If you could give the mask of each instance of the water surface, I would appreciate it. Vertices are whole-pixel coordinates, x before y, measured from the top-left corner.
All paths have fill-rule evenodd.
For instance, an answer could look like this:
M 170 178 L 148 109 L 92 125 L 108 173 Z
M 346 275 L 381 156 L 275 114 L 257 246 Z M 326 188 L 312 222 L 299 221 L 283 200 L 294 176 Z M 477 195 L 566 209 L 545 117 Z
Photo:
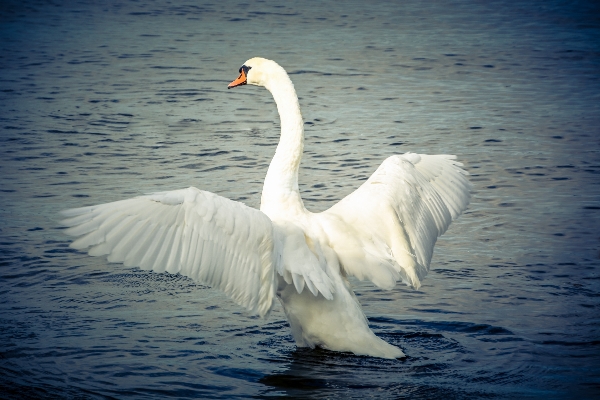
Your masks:
M 600 260 L 600 9 L 591 1 L 408 1 L 398 2 L 184 2 L 86 2 L 4 1 L 0 8 L 0 388 L 6 398 L 217 398 L 277 396 L 372 398 L 593 398 L 600 394 L 599 274 Z M 418 291 L 402 286 L 385 292 L 366 282 L 353 282 L 375 334 L 402 348 L 408 358 L 394 361 L 296 348 L 280 306 L 265 320 L 251 316 L 222 294 L 183 277 L 128 268 L 70 249 L 56 214 L 62 209 L 113 201 L 146 193 L 195 186 L 258 208 L 263 179 L 279 136 L 278 115 L 268 91 L 248 86 L 226 91 L 241 64 L 253 55 L 274 59 L 287 69 L 297 89 L 305 121 L 306 141 L 299 182 L 306 206 L 313 211 L 324 210 L 355 189 L 389 155 L 406 152 L 457 154 L 475 186 L 471 207 L 438 242 L 430 273 Z

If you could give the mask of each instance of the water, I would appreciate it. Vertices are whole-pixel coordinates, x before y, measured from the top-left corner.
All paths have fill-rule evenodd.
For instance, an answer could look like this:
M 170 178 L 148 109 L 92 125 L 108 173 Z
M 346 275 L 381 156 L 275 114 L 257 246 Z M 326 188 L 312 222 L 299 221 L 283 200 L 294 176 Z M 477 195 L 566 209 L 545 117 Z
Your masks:
M 0 389 L 4 398 L 216 398 L 277 396 L 371 398 L 592 398 L 600 395 L 599 272 L 600 180 L 600 8 L 592 1 L 512 1 L 294 2 L 57 2 L 4 0 L 0 6 Z M 429 275 L 419 291 L 400 286 L 391 291 L 381 291 L 367 283 L 353 282 L 375 333 L 404 350 L 407 359 L 390 361 L 317 350 L 296 349 L 279 306 L 267 321 L 251 316 L 220 293 L 182 277 L 127 268 L 70 249 L 58 221 L 58 210 L 117 200 L 149 192 L 194 186 L 258 207 L 262 182 L 278 138 L 278 116 L 268 91 L 250 86 L 225 90 L 244 60 L 257 55 L 276 60 L 291 73 L 306 121 L 306 144 L 300 179 L 307 208 L 322 211 L 356 188 L 389 155 L 406 151 L 457 154 L 471 173 L 475 189 L 471 206 L 438 243 Z

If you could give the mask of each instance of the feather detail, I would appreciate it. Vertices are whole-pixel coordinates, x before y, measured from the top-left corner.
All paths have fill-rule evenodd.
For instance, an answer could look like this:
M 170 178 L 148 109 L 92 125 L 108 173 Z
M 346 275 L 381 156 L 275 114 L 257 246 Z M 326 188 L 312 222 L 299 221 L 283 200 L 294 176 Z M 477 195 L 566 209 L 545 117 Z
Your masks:
M 204 192 L 194 188 L 156 193 L 127 200 L 65 211 L 63 224 L 69 227 L 67 234 L 81 236 L 70 245 L 75 249 L 84 249 L 90 247 L 89 255 L 106 255 L 110 262 L 123 262 L 129 266 L 137 266 L 159 272 L 179 273 L 222 290 L 237 302 L 264 317 L 272 308 L 274 296 L 273 227 L 268 217 L 259 211 L 208 192 Z
M 466 178 L 467 173 L 459 167 L 463 164 L 454 161 L 455 156 L 407 154 L 388 157 L 364 184 L 337 204 L 320 215 L 322 225 L 327 234 L 332 247 L 337 254 L 346 273 L 361 279 L 369 279 L 378 286 L 387 289 L 393 287 L 398 279 L 418 289 L 429 268 L 435 243 L 438 237 L 446 231 L 451 222 L 465 210 L 469 202 L 471 185 Z

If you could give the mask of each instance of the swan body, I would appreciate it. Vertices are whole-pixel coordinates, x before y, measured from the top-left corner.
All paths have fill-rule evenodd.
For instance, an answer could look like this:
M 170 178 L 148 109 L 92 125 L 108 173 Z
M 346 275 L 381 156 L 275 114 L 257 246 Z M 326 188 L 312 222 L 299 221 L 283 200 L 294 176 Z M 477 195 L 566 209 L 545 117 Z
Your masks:
M 253 57 L 240 68 L 240 75 L 228 88 L 249 84 L 263 86 L 273 94 L 281 120 L 281 137 L 265 179 L 260 210 L 195 188 L 156 193 L 116 202 L 64 211 L 67 234 L 79 237 L 70 245 L 77 249 L 88 249 L 91 256 L 107 255 L 108 261 L 160 272 L 179 273 L 223 291 L 239 304 L 264 317 L 273 308 L 276 297 L 281 303 L 298 346 L 321 347 L 332 350 L 386 358 L 404 357 L 402 350 L 380 339 L 372 332 L 346 277 L 352 275 L 361 280 L 367 279 L 383 289 L 392 289 L 399 280 L 417 289 L 428 270 L 436 240 L 469 204 L 471 186 L 454 156 L 406 154 L 388 157 L 368 180 L 336 205 L 321 213 L 311 213 L 304 207 L 298 187 L 298 172 L 304 144 L 303 122 L 295 89 L 285 70 L 273 61 Z

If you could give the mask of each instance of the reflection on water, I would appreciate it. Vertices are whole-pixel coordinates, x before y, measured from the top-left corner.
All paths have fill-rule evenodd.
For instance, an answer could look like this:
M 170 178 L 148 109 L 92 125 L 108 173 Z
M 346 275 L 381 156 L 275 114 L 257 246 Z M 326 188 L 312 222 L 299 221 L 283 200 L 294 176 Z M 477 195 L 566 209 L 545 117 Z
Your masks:
M 597 5 L 592 2 L 479 2 L 468 0 L 443 2 L 292 3 L 79 2 L 75 4 L 7 1 L 0 6 L 0 193 L 0 387 L 9 398 L 238 397 L 283 395 L 313 397 L 595 397 L 600 391 L 598 336 L 600 189 L 599 29 Z M 285 67 L 296 85 L 305 121 L 306 142 L 300 180 L 306 206 L 314 212 L 325 209 L 353 190 L 389 155 L 406 151 L 456 154 L 471 173 L 475 189 L 472 205 L 438 243 L 429 275 L 419 291 L 401 287 L 385 292 L 363 282 L 352 282 L 375 332 L 407 353 L 406 360 L 390 361 L 295 347 L 280 308 L 266 321 L 248 315 L 220 293 L 181 277 L 130 269 L 71 250 L 57 222 L 60 209 L 112 201 L 154 191 L 194 186 L 258 207 L 262 182 L 278 139 L 278 116 L 271 97 L 263 88 L 226 91 L 242 62 L 253 56 L 272 58 Z

